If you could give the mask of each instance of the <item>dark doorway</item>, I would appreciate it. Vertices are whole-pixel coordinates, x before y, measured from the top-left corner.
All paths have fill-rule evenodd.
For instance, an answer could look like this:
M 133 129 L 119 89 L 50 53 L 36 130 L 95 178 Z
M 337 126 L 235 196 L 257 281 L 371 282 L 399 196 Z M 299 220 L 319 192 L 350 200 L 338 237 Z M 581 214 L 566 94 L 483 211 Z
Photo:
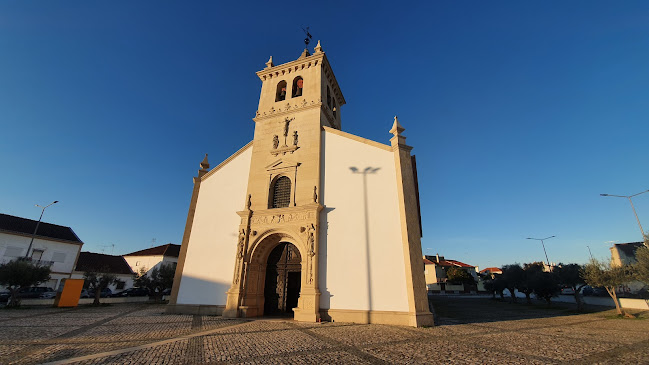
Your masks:
M 264 311 L 264 315 L 293 315 L 292 309 L 297 307 L 301 286 L 301 257 L 299 251 L 292 243 L 280 243 L 280 244 L 272 250 L 268 258 L 267 264 L 264 294 L 265 298 Z

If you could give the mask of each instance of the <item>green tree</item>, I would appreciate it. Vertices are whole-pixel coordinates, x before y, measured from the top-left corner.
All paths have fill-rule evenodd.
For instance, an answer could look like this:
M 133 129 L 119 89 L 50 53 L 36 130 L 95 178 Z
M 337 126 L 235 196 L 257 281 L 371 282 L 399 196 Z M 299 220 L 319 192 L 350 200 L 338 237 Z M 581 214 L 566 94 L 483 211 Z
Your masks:
M 585 265 L 581 271 L 581 276 L 588 285 L 595 287 L 604 287 L 614 301 L 618 315 L 630 316 L 627 313 L 622 311 L 616 292 L 616 288 L 627 283 L 633 279 L 633 274 L 630 265 L 614 266 L 607 262 L 603 262 L 592 258 L 589 263 Z
M 534 294 L 539 298 L 544 299 L 549 306 L 551 303 L 551 298 L 557 295 L 560 291 L 557 276 L 554 272 L 545 272 L 541 271 L 535 273 L 532 278 L 532 285 Z
M 505 286 L 500 274 L 482 274 L 483 284 L 486 291 L 492 293 L 492 299 L 496 300 L 496 294 L 499 294 L 502 301 L 504 296 L 503 291 L 505 290 Z
M 538 277 L 543 271 L 544 266 L 542 262 L 535 262 L 533 263 L 527 263 L 523 265 L 524 276 L 523 280 L 520 285 L 519 291 L 525 294 L 526 298 L 527 304 L 532 304 L 531 298 L 531 294 L 535 293 L 536 286 L 543 285 L 539 282 Z
M 457 267 L 449 267 L 446 271 L 446 275 L 449 282 L 453 284 L 471 284 L 475 283 L 474 278 L 465 270 L 461 268 Z
M 135 280 L 135 286 L 138 287 L 147 288 L 151 296 L 153 296 L 156 301 L 161 301 L 162 297 L 162 292 L 166 289 L 171 288 L 173 284 L 173 279 L 175 274 L 176 264 L 174 263 L 162 263 L 152 269 L 150 273 L 147 274 L 146 268 L 141 268 L 137 278 Z
M 574 296 L 577 306 L 577 311 L 582 312 L 584 305 L 580 293 L 583 287 L 587 285 L 581 275 L 584 266 L 572 263 L 574 264 L 560 264 L 554 271 L 557 275 L 560 285 L 564 287 L 568 287 L 572 288 L 574 292 Z
M 114 274 L 106 273 L 100 273 L 93 271 L 88 271 L 84 273 L 84 277 L 85 281 L 84 286 L 88 289 L 94 292 L 94 298 L 93 305 L 100 305 L 101 291 L 109 286 L 115 282 L 117 278 Z M 109 271 L 107 270 L 99 270 L 102 271 Z
M 24 259 L 17 259 L 0 265 L 0 285 L 7 287 L 11 294 L 7 307 L 19 307 L 21 299 L 18 294 L 20 289 L 35 286 L 50 279 L 50 268 Z
M 516 303 L 517 301 L 515 293 L 515 290 L 521 287 L 524 282 L 525 278 L 525 273 L 523 269 L 519 263 L 514 264 L 506 265 L 502 267 L 502 280 L 503 278 L 505 288 L 507 288 L 512 298 L 512 302 Z
M 635 279 L 649 285 L 649 236 L 645 236 L 645 246 L 638 248 L 635 253 L 636 255 L 636 262 L 633 266 Z

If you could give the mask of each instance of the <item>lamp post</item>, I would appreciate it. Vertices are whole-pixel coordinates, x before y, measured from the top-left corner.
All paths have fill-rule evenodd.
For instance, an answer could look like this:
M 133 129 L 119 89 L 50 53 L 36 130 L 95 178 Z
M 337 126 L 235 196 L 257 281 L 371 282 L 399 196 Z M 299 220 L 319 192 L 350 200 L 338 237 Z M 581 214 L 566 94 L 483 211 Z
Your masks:
M 34 206 L 41 207 L 42 211 L 34 231 L 32 235 L 31 240 L 26 253 L 25 258 L 26 260 L 29 256 L 29 254 L 32 247 L 33 242 L 44 213 L 44 210 L 50 206 L 54 204 L 58 203 L 58 201 L 53 201 L 53 202 L 46 206 L 41 206 L 37 204 Z
M 588 250 L 590 255 L 591 260 L 594 260 L 590 247 L 587 245 Z
M 646 190 L 633 195 L 628 196 L 624 196 L 608 194 L 600 194 L 600 196 L 609 197 L 616 197 L 627 198 L 629 201 L 631 205 L 633 211 L 642 234 L 642 238 L 644 242 L 645 235 L 640 222 L 639 220 L 636 212 L 631 198 L 644 193 L 649 192 L 649 190 Z
M 544 244 L 544 240 L 545 240 L 556 237 L 555 235 L 541 239 L 537 238 L 532 238 L 528 237 L 527 239 L 532 240 L 536 240 L 541 241 L 546 258 L 546 261 L 548 265 L 548 269 L 551 270 L 549 261 L 546 250 Z

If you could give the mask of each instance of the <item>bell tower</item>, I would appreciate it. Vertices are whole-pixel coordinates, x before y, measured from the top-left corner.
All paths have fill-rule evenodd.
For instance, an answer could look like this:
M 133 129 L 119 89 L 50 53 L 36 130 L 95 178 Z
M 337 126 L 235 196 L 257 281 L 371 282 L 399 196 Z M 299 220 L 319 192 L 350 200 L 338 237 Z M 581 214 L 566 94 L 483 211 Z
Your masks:
M 316 321 L 319 317 L 318 259 L 319 215 L 323 208 L 319 199 L 321 188 L 322 126 L 341 129 L 341 108 L 345 101 L 328 60 L 319 41 L 312 55 L 306 48 L 297 60 L 279 65 L 274 64 L 272 57 L 266 63 L 266 67 L 256 73 L 262 83 L 258 109 L 254 118 L 255 127 L 247 191 L 244 210 L 237 213 L 241 218 L 239 241 L 233 281 L 229 292 L 224 316 L 258 316 L 264 313 L 264 287 L 267 260 L 271 250 L 283 242 L 291 243 L 298 249 L 302 262 L 300 294 L 297 307 L 293 309 L 296 320 Z

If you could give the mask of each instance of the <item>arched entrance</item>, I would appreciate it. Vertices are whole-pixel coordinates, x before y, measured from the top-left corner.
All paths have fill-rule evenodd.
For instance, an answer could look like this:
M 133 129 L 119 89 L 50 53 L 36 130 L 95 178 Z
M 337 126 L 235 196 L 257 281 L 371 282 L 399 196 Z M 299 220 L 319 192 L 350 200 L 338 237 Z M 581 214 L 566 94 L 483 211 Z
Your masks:
M 286 242 L 280 242 L 270 253 L 268 257 L 266 268 L 264 291 L 264 315 L 293 315 L 293 308 L 297 307 L 300 294 L 302 261 L 299 251 L 293 244 Z

